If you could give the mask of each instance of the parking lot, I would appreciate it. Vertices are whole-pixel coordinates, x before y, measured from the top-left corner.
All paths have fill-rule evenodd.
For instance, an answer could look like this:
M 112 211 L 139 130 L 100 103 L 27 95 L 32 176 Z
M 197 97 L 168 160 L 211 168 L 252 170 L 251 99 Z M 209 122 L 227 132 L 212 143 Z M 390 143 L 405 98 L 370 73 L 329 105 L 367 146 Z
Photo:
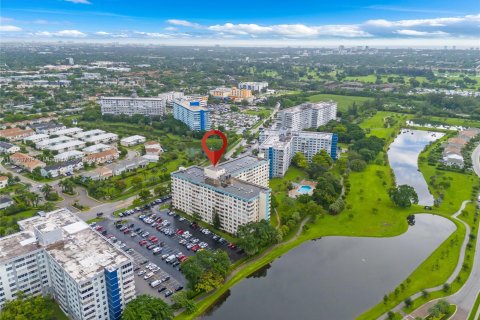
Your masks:
M 180 261 L 185 261 L 188 257 L 197 254 L 192 250 L 209 250 L 221 248 L 228 253 L 233 262 L 242 257 L 238 249 L 232 249 L 228 247 L 228 243 L 217 236 L 214 241 L 215 234 L 199 227 L 187 220 L 178 216 L 166 209 L 160 209 L 158 205 L 150 209 L 144 210 L 116 219 L 107 218 L 96 225 L 103 227 L 101 231 L 105 236 L 110 238 L 115 237 L 116 244 L 120 243 L 122 249 L 132 256 L 136 266 L 135 278 L 138 294 L 148 293 L 165 298 L 167 290 L 174 293 L 176 289 L 186 286 L 186 280 L 180 270 Z M 152 281 L 165 279 L 168 276 L 168 280 L 163 281 L 154 288 L 149 285 Z M 151 277 L 143 279 L 148 273 Z M 161 288 L 162 292 L 157 291 Z M 140 217 L 144 217 L 143 221 Z

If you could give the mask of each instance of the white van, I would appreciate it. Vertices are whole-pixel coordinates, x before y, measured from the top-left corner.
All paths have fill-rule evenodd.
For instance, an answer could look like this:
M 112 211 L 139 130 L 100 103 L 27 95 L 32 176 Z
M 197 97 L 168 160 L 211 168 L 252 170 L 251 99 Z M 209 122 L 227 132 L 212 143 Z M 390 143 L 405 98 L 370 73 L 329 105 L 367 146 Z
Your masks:
M 166 259 L 166 263 L 169 263 L 173 261 L 176 257 L 175 255 L 171 255 Z
M 154 288 L 161 284 L 161 280 L 154 280 L 156 281 L 152 281 L 150 284 L 151 287 Z

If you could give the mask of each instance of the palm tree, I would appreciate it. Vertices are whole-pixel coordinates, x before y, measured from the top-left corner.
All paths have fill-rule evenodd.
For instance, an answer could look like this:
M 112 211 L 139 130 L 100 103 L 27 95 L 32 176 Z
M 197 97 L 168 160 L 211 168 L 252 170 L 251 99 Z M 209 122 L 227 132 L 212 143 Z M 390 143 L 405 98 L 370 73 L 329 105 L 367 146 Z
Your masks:
M 48 197 L 52 191 L 53 189 L 52 185 L 46 184 L 41 188 L 41 191 L 44 195 L 45 198 L 49 198 Z
M 33 206 L 36 207 L 37 207 L 40 200 L 40 196 L 36 193 L 30 192 L 29 195 L 30 200 Z

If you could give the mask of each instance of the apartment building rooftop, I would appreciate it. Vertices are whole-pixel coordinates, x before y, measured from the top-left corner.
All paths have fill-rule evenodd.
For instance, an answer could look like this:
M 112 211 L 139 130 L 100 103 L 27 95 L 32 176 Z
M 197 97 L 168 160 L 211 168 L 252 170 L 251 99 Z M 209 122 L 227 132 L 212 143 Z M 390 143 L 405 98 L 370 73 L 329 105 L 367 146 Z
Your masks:
M 260 164 L 266 162 L 265 160 L 249 155 L 241 157 L 223 162 L 217 165 L 217 169 L 225 169 L 226 173 L 230 175 L 234 175 L 240 172 L 247 170 Z
M 27 253 L 32 252 L 41 248 L 41 246 L 37 243 L 35 238 L 32 238 L 32 234 L 28 232 L 19 232 L 0 238 L 0 263 L 7 261 L 13 258 Z
M 225 174 L 218 183 L 213 183 L 206 178 L 204 170 L 206 168 L 196 166 L 192 166 L 183 170 L 180 170 L 172 173 L 172 175 L 198 185 L 202 185 L 221 193 L 235 196 L 245 200 L 252 200 L 259 196 L 260 192 L 270 192 L 269 188 L 264 187 L 233 178 L 223 179 L 223 178 L 229 175 Z
M 155 101 L 164 100 L 164 98 L 162 97 L 146 97 L 130 96 L 132 97 L 115 96 L 109 97 L 101 96 L 100 99 L 104 99 L 121 100 L 146 100 Z
M 104 130 L 98 129 L 94 129 L 92 130 L 79 132 L 73 136 L 76 138 L 81 139 L 83 139 L 82 138 L 91 136 L 95 135 L 104 134 L 105 132 Z
M 7 237 L 0 238 L 0 261 L 8 260 L 17 256 L 42 248 L 60 264 L 75 281 L 80 282 L 87 280 L 108 266 L 116 266 L 131 259 L 123 253 L 117 249 L 98 233 L 90 228 L 87 224 L 67 209 L 63 208 L 47 213 L 42 216 L 37 216 L 17 222 L 22 231 Z M 50 241 L 44 245 L 41 238 L 45 236 Z

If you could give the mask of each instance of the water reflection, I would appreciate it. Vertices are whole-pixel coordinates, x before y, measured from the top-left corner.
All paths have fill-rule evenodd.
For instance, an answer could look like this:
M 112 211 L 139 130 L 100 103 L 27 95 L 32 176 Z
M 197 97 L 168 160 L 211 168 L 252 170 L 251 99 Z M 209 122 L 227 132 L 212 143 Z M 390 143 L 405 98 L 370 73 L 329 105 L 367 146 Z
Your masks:
M 393 290 L 455 230 L 455 225 L 447 219 L 437 216 L 424 214 L 415 216 L 415 225 L 402 235 L 392 238 L 325 237 L 319 240 L 305 243 L 272 262 L 268 268 L 260 272 L 263 277 L 251 277 L 242 281 L 232 288 L 228 299 L 224 297 L 202 319 L 215 320 L 276 319 L 281 320 L 299 319 L 306 320 L 349 320 L 354 318 L 365 310 L 382 300 L 383 295 Z
M 444 136 L 444 133 L 415 130 L 403 130 L 390 146 L 388 153 L 389 162 L 394 172 L 397 185 L 401 185 L 406 184 L 412 186 L 416 191 L 418 195 L 420 205 L 432 206 L 434 203 L 434 198 L 429 191 L 428 186 L 422 174 L 418 170 L 418 157 L 422 150 L 430 143 Z

